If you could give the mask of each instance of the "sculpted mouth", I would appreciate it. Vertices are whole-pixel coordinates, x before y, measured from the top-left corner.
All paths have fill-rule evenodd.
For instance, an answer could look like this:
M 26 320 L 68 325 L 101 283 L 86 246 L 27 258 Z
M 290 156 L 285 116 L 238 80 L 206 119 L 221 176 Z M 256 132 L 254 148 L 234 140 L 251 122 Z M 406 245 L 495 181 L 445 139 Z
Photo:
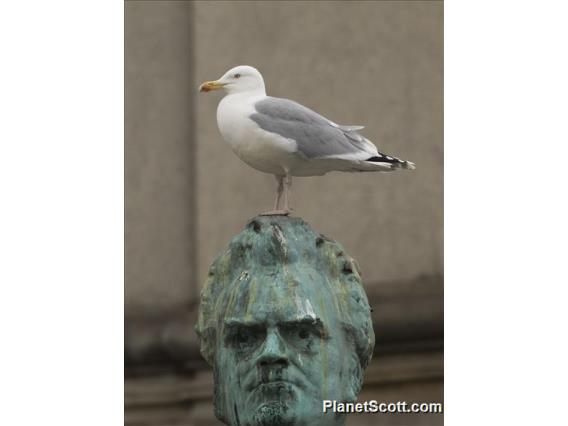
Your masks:
M 288 387 L 295 385 L 291 382 L 290 382 L 282 380 L 273 380 L 275 381 L 261 382 L 256 385 L 251 389 L 254 390 L 261 388 L 276 388 L 283 387 L 281 388 Z
M 250 397 L 257 403 L 264 403 L 268 401 L 291 401 L 297 399 L 297 391 L 295 388 L 293 383 L 286 381 L 276 380 L 278 381 L 262 382 L 255 386 L 250 392 Z

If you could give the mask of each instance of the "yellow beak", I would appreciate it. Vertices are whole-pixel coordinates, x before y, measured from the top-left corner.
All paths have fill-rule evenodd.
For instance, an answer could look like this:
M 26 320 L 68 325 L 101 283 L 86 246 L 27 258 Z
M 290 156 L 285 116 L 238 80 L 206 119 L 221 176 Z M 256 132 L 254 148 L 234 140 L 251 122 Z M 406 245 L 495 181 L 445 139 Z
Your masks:
M 217 81 L 207 81 L 202 84 L 201 84 L 199 88 L 200 92 L 208 92 L 212 90 L 216 90 L 221 89 L 224 85 L 225 87 L 225 83 L 221 83 Z

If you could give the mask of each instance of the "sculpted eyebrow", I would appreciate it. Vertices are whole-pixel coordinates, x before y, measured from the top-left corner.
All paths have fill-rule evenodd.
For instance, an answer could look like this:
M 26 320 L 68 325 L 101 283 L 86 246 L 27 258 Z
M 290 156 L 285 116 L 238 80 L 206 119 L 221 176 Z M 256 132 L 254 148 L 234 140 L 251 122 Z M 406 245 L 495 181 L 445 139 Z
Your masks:
M 306 327 L 311 329 L 315 331 L 323 338 L 328 338 L 329 334 L 326 328 L 320 318 L 307 316 L 303 318 L 295 320 L 284 322 L 280 327 L 289 328 Z
M 322 338 L 329 338 L 329 334 L 321 319 L 316 317 L 307 316 L 305 317 L 279 323 L 279 328 L 291 329 L 301 327 L 312 329 Z M 266 327 L 266 322 L 248 321 L 239 319 L 229 318 L 224 321 L 225 328 L 229 331 L 242 328 L 251 329 L 261 329 Z
M 246 321 L 235 319 L 226 319 L 224 322 L 225 327 L 230 328 L 240 327 L 245 328 L 257 328 L 262 327 L 266 324 L 264 322 L 250 321 Z

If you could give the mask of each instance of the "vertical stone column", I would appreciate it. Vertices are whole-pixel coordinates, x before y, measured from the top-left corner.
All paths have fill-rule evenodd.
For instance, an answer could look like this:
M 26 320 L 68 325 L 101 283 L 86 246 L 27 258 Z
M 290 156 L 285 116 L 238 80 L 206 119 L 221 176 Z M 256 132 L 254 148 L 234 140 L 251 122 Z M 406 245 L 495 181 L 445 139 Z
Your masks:
M 195 160 L 193 97 L 193 31 L 192 2 L 174 1 L 126 1 L 125 6 L 125 117 L 126 148 L 125 182 L 125 300 L 127 312 L 165 311 L 191 303 L 196 293 L 193 289 L 195 270 Z

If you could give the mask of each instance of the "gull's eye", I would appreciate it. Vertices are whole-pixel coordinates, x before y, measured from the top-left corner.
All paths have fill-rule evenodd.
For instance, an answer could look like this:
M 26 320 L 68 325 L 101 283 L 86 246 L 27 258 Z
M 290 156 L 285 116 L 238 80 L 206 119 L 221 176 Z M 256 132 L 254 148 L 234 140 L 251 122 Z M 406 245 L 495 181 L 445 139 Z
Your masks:
M 234 75 L 235 78 L 239 78 L 242 76 L 240 75 L 242 74 L 238 73 Z

